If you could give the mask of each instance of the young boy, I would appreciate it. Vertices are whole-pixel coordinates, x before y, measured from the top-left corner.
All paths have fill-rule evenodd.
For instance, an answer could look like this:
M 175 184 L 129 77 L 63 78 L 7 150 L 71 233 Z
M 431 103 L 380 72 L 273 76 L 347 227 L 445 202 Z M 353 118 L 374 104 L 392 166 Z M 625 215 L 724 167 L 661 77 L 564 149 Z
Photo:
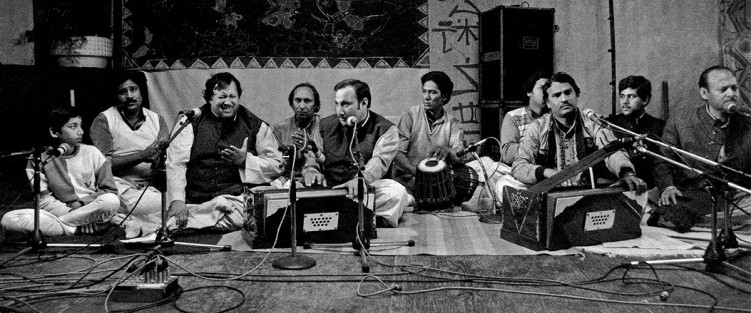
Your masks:
M 41 168 L 40 191 L 40 232 L 46 236 L 52 236 L 96 233 L 105 229 L 120 205 L 110 163 L 96 147 L 80 143 L 83 137 L 82 120 L 74 108 L 61 107 L 51 110 L 49 117 L 49 133 L 56 141 L 56 147 L 68 145 L 70 147 L 64 154 L 49 161 Z M 6 213 L 0 222 L 3 228 L 14 231 L 23 232 L 33 231 L 34 223 L 34 209 L 21 209 Z M 34 182 L 33 162 L 29 162 L 26 170 L 33 188 Z M 48 156 L 43 155 L 43 161 Z

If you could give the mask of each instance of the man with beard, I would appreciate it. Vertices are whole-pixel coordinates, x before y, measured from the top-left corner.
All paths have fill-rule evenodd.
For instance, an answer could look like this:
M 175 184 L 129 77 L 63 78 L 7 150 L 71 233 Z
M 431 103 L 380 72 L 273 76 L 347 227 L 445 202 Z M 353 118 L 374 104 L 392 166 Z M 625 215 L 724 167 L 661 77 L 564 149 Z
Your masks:
M 572 76 L 562 72 L 554 74 L 542 87 L 544 99 L 551 111 L 533 122 L 520 142 L 518 152 L 512 167 L 512 177 L 526 184 L 534 184 L 544 180 L 573 165 L 588 155 L 602 148 L 615 138 L 612 132 L 585 118 L 577 107 L 580 90 Z M 646 190 L 646 184 L 636 176 L 626 153 L 622 148 L 605 159 L 606 169 L 620 177 L 619 184 L 624 185 L 640 194 Z M 587 184 L 587 180 L 594 179 L 588 175 L 582 177 L 581 173 L 564 182 L 562 186 L 578 186 Z
M 322 141 L 319 130 L 320 116 L 316 114 L 320 109 L 320 96 L 315 87 L 311 84 L 306 82 L 296 85 L 291 91 L 288 97 L 288 103 L 294 112 L 293 116 L 278 123 L 273 127 L 273 131 L 276 138 L 281 147 L 286 148 L 293 146 L 297 147 L 297 152 L 295 164 L 295 171 L 300 171 L 305 165 L 306 159 L 312 162 L 318 161 L 322 162 L 323 155 L 318 148 L 322 145 Z M 290 176 L 289 166 L 280 179 L 284 180 Z M 317 182 L 307 181 L 304 183 L 309 186 Z M 305 155 L 309 156 L 307 158 L 303 157 Z M 279 181 L 282 185 L 284 181 Z
M 737 79 L 729 68 L 722 66 L 713 66 L 703 70 L 699 80 L 699 94 L 703 100 L 702 104 L 690 109 L 680 110 L 667 121 L 662 140 L 672 146 L 746 173 L 751 173 L 751 120 L 748 116 L 751 111 L 747 106 L 740 103 Z M 666 161 L 659 159 L 655 163 L 655 181 L 661 193 L 659 204 L 661 205 L 650 217 L 648 224 L 670 227 L 680 231 L 686 231 L 706 214 L 711 213 L 712 201 L 705 188 L 709 186 L 722 187 L 691 171 L 676 167 Z M 726 175 L 728 180 L 748 188 L 751 184 L 747 178 L 731 173 L 716 173 L 717 169 L 707 164 L 689 157 L 680 157 L 668 148 L 660 147 L 662 154 L 680 162 L 687 161 L 690 166 L 706 173 Z M 728 190 L 729 205 L 747 210 L 751 207 L 751 195 L 735 190 Z M 731 110 L 746 112 L 739 114 L 732 114 Z M 745 223 L 749 223 L 747 215 Z
M 94 119 L 90 129 L 91 141 L 111 162 L 121 206 L 114 220 L 122 219 L 130 210 L 132 219 L 136 224 L 126 223 L 126 236 L 131 237 L 150 232 L 141 230 L 134 226 L 148 227 L 143 222 L 159 225 L 161 209 L 161 192 L 155 188 L 156 176 L 152 166 L 160 155 L 162 147 L 166 142 L 169 134 L 169 129 L 164 119 L 156 113 L 147 108 L 148 98 L 145 75 L 141 72 L 127 71 L 116 79 L 113 90 L 117 101 L 115 105 L 102 112 Z M 152 231 L 156 227 L 150 227 Z
M 281 154 L 271 128 L 241 104 L 242 88 L 236 77 L 226 71 L 212 75 L 206 82 L 203 96 L 206 102 L 200 109 L 200 114 L 192 119 L 189 125 L 180 132 L 167 150 L 167 197 L 170 204 L 168 214 L 168 228 L 211 228 L 219 230 L 237 230 L 241 228 L 245 219 L 243 192 L 244 185 L 263 185 L 269 183 L 280 175 Z M 178 125 L 187 122 L 187 117 L 182 117 Z
M 651 97 L 651 82 L 644 77 L 631 75 L 621 80 L 618 85 L 622 113 L 617 115 L 608 117 L 607 120 L 616 125 L 638 134 L 645 134 L 654 139 L 660 137 L 665 125 L 665 121 L 652 116 L 645 111 L 645 107 L 650 103 Z M 631 161 L 634 165 L 636 174 L 646 182 L 650 189 L 654 186 L 652 171 L 654 167 L 654 159 L 646 154 L 636 154 L 631 148 L 629 151 Z M 647 143 L 649 151 L 658 152 L 659 148 L 655 144 Z M 618 132 L 615 132 L 616 136 L 620 138 L 629 135 Z

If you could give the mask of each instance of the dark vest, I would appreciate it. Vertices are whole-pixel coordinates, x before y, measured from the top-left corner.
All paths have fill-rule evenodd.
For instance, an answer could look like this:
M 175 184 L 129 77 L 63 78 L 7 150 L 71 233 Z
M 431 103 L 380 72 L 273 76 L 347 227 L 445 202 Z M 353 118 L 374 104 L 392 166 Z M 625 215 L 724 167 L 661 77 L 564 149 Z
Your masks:
M 244 189 L 240 178 L 238 166 L 226 163 L 219 156 L 219 150 L 231 146 L 242 147 L 244 139 L 248 139 L 247 146 L 248 152 L 257 155 L 255 148 L 256 144 L 256 136 L 263 122 L 244 107 L 240 105 L 235 120 L 224 120 L 212 114 L 209 104 L 201 107 L 202 114 L 193 124 L 194 139 L 191 150 L 190 160 L 187 165 L 186 177 L 187 181 L 186 192 L 186 199 L 188 203 L 202 203 L 222 194 L 240 195 Z
M 341 125 L 338 116 L 335 114 L 322 119 L 320 123 L 320 131 L 323 141 L 325 157 L 324 168 L 323 172 L 328 185 L 337 185 L 349 181 L 357 175 L 357 169 L 354 165 L 349 150 L 349 145 L 352 138 L 353 128 Z M 378 139 L 394 124 L 383 117 L 371 111 L 367 123 L 362 126 L 358 126 L 357 137 L 353 146 L 355 150 L 362 154 L 364 163 L 367 163 L 372 157 L 374 147 Z M 387 177 L 391 171 L 387 171 Z

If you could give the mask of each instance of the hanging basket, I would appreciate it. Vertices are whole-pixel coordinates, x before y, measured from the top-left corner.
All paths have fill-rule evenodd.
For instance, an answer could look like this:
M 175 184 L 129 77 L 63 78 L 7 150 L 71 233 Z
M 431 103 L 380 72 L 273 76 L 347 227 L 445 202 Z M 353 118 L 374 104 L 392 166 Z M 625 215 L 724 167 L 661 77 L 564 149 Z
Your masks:
M 112 56 L 112 41 L 110 38 L 91 36 L 85 36 L 83 37 L 72 37 L 71 40 L 63 43 L 58 42 L 52 49 L 50 54 L 57 57 L 59 65 L 65 67 L 84 67 L 107 68 L 109 60 Z

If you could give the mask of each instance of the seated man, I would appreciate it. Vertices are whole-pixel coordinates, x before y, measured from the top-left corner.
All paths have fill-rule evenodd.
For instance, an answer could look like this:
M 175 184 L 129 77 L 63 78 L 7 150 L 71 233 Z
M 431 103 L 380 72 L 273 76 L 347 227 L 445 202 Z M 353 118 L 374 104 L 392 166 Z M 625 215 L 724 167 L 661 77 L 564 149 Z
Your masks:
M 243 184 L 260 185 L 269 183 L 280 175 L 281 156 L 271 128 L 241 104 L 242 89 L 239 81 L 230 73 L 225 72 L 215 74 L 206 81 L 203 97 L 206 102 L 200 109 L 201 114 L 192 118 L 189 125 L 180 132 L 167 150 L 167 197 L 170 204 L 168 214 L 168 228 L 212 228 L 222 230 L 237 230 L 241 228 L 245 218 L 243 192 Z M 186 117 L 182 117 L 178 125 L 188 122 Z
M 539 71 L 528 77 L 524 85 L 528 101 L 528 105 L 508 112 L 504 117 L 502 124 L 500 140 L 501 144 L 501 162 L 509 166 L 514 162 L 520 141 L 527 129 L 533 121 L 549 111 L 543 98 L 543 93 L 542 86 L 549 80 L 543 72 Z
M 654 139 L 659 138 L 662 134 L 663 129 L 665 125 L 665 121 L 654 117 L 645 112 L 645 108 L 649 103 L 651 99 L 651 82 L 642 76 L 628 76 L 620 81 L 618 85 L 622 113 L 617 115 L 608 117 L 607 120 L 616 125 L 638 134 L 645 134 Z M 654 158 L 645 154 L 636 154 L 635 149 L 629 149 L 630 159 L 634 166 L 635 173 L 648 184 L 648 188 L 654 187 L 654 181 L 652 177 L 652 170 L 654 166 Z M 647 142 L 647 148 L 651 151 L 656 152 L 660 151 L 657 145 Z M 614 131 L 615 134 L 619 139 L 627 135 L 620 132 Z
M 512 166 L 512 177 L 525 184 L 536 184 L 575 164 L 581 159 L 603 147 L 616 138 L 612 132 L 583 117 L 578 108 L 579 87 L 571 76 L 562 72 L 553 75 L 543 87 L 544 98 L 551 111 L 533 122 L 527 130 L 519 146 L 516 158 Z M 620 177 L 619 183 L 640 194 L 646 190 L 646 184 L 634 174 L 633 166 L 622 148 L 605 159 L 607 169 Z M 588 185 L 585 181 L 596 181 L 596 177 L 584 176 L 580 173 L 564 182 L 562 186 L 573 186 Z M 501 196 L 502 187 L 499 183 L 496 192 Z
M 117 104 L 100 113 L 94 120 L 90 128 L 90 135 L 92 142 L 111 162 L 119 197 L 122 204 L 118 216 L 123 217 L 130 211 L 134 219 L 158 224 L 161 220 L 161 193 L 155 187 L 153 168 L 169 135 L 169 129 L 164 119 L 156 113 L 143 106 L 148 100 L 145 75 L 140 72 L 128 71 L 116 79 L 114 88 L 117 98 Z
M 294 87 L 291 91 L 288 98 L 288 103 L 294 112 L 293 116 L 278 123 L 273 127 L 273 131 L 278 143 L 283 147 L 297 146 L 297 152 L 295 169 L 298 173 L 305 166 L 306 159 L 313 162 L 322 161 L 323 156 L 318 147 L 322 146 L 322 140 L 320 136 L 320 117 L 317 113 L 320 109 L 320 95 L 314 86 L 309 83 L 301 83 Z M 282 185 L 290 175 L 289 165 L 282 176 L 277 181 L 280 183 L 276 187 L 281 188 Z M 310 153 L 309 158 L 304 158 L 303 155 Z M 307 142 L 307 147 L 302 146 Z M 292 163 L 291 159 L 288 163 Z
M 423 75 L 421 79 L 422 85 L 423 103 L 411 107 L 402 114 L 398 125 L 399 135 L 399 149 L 394 160 L 393 175 L 394 179 L 404 185 L 408 190 L 413 191 L 414 185 L 414 177 L 418 164 L 423 160 L 429 157 L 434 157 L 442 160 L 446 160 L 449 165 L 459 160 L 456 153 L 463 149 L 463 137 L 464 133 L 458 120 L 444 109 L 444 105 L 448 104 L 453 90 L 453 83 L 446 73 L 433 71 Z
M 337 113 L 321 120 L 320 131 L 323 142 L 321 149 L 325 157 L 322 172 L 316 164 L 306 167 L 303 172 L 306 182 L 332 185 L 336 188 L 346 188 L 350 194 L 356 194 L 358 170 L 351 155 L 359 152 L 364 166 L 363 174 L 365 183 L 375 188 L 375 214 L 395 228 L 408 202 L 408 195 L 404 186 L 391 179 L 386 179 L 389 175 L 389 168 L 396 154 L 399 141 L 397 128 L 390 121 L 370 110 L 371 98 L 369 86 L 364 82 L 353 79 L 347 79 L 335 85 L 335 100 Z M 357 138 L 353 141 L 353 130 L 357 127 Z
M 742 115 L 729 113 L 729 107 L 740 106 L 737 80 L 731 70 L 722 66 L 712 66 L 703 71 L 699 80 L 699 94 L 704 101 L 700 105 L 677 111 L 667 122 L 662 139 L 669 145 L 745 173 L 751 173 L 751 119 Z M 647 224 L 665 226 L 681 231 L 686 231 L 706 214 L 711 213 L 712 200 L 704 189 L 711 182 L 691 171 L 678 167 L 658 158 L 655 163 L 654 175 L 657 186 L 661 192 L 659 207 L 650 218 Z M 712 166 L 687 156 L 680 157 L 666 147 L 660 147 L 662 154 L 679 162 L 688 161 L 688 165 L 706 173 L 717 174 Z M 731 208 L 736 206 L 748 211 L 751 207 L 751 195 L 732 189 L 728 189 Z M 729 181 L 747 188 L 751 187 L 750 180 L 745 177 L 726 173 Z M 741 107 L 747 111 L 749 107 Z
M 45 164 L 41 169 L 39 204 L 40 209 L 39 226 L 42 235 L 52 236 L 96 233 L 107 228 L 110 221 L 120 206 L 109 160 L 95 147 L 81 143 L 84 134 L 81 117 L 74 108 L 61 107 L 51 110 L 49 117 L 49 131 L 51 136 L 57 140 L 56 147 L 63 147 L 64 153 Z M 31 232 L 34 228 L 34 209 L 21 209 L 6 213 L 2 218 L 1 224 L 4 229 L 21 232 Z M 26 172 L 34 186 L 34 174 L 33 163 L 29 162 Z

